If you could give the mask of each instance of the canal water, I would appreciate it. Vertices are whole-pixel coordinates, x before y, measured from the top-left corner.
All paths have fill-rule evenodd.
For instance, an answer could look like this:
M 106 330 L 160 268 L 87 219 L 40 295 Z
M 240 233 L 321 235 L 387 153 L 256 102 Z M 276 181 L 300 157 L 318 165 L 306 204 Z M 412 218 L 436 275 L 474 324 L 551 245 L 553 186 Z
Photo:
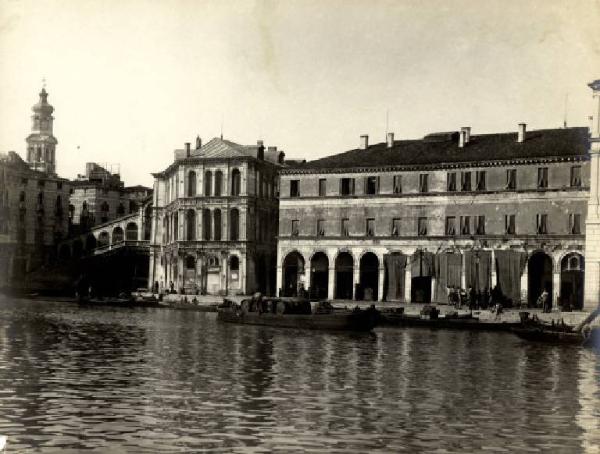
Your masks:
M 422 452 L 598 452 L 600 443 L 600 352 L 576 347 L 528 344 L 508 333 L 485 333 L 403 328 L 377 328 L 373 334 L 339 334 L 219 324 L 214 313 L 187 312 L 164 309 L 131 309 L 82 307 L 69 303 L 17 300 L 0 297 L 0 434 L 8 436 L 8 452 L 247 452 L 359 452 L 411 453 Z

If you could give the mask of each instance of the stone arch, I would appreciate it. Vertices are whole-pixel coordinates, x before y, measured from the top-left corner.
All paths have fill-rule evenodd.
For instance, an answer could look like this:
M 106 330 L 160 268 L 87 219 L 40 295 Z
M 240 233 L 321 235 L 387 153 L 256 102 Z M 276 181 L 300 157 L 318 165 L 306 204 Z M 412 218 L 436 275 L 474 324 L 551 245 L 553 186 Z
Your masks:
M 137 223 L 133 222 L 129 222 L 126 226 L 126 240 L 129 241 L 137 241 L 138 237 L 138 227 Z
M 304 275 L 305 260 L 302 254 L 298 250 L 293 250 L 287 254 L 283 260 L 282 266 L 283 280 L 282 278 L 283 290 L 283 296 L 298 296 L 301 283 L 301 275 Z
M 186 212 L 186 230 L 187 234 L 186 239 L 189 241 L 194 241 L 196 238 L 196 213 L 194 209 L 188 209 Z
M 240 195 L 241 191 L 241 173 L 239 169 L 235 168 L 234 168 L 231 173 L 231 194 L 232 196 L 236 196 Z
M 310 271 L 311 275 L 310 296 L 319 299 L 326 299 L 328 295 L 329 281 L 329 257 L 324 251 L 315 251 L 310 258 Z
M 554 264 L 551 256 L 547 254 L 544 250 L 536 250 L 529 256 L 527 264 L 528 278 L 528 302 L 530 306 L 535 306 L 538 299 L 545 289 L 548 293 L 549 302 L 552 303 L 553 291 L 553 278 Z
M 119 226 L 117 226 L 113 229 L 112 234 L 112 245 L 120 243 L 124 241 L 124 234 L 123 229 Z
M 187 191 L 187 195 L 188 197 L 192 197 L 196 195 L 196 175 L 195 171 L 191 170 L 188 173 Z
M 211 192 L 212 186 L 212 173 L 209 169 L 205 172 L 204 179 L 204 195 L 206 196 L 210 196 L 212 191 Z
M 377 301 L 378 297 L 379 271 L 380 261 L 375 252 L 367 251 L 360 255 L 359 264 L 359 295 L 357 295 L 357 299 L 372 301 Z
M 585 257 L 578 251 L 572 251 L 563 254 L 560 260 L 560 281 L 559 304 L 562 310 L 570 310 L 574 309 L 579 310 L 583 309 L 584 295 L 584 285 Z
M 223 173 L 220 169 L 215 172 L 214 193 L 215 196 L 219 196 L 223 195 Z
M 354 292 L 353 286 L 354 258 L 350 251 L 345 250 L 341 250 L 336 254 L 335 261 L 335 290 L 334 297 L 337 299 L 352 299 Z
M 105 247 L 110 245 L 110 236 L 108 232 L 107 231 L 103 231 L 98 235 L 97 246 L 98 247 Z

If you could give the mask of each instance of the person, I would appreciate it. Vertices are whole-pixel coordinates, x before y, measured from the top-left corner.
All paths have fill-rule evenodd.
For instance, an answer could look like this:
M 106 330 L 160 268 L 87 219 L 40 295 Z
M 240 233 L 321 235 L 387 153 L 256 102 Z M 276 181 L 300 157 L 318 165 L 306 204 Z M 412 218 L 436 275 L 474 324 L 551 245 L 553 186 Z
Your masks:
M 551 304 L 550 302 L 549 295 L 546 289 L 544 289 L 540 295 L 537 302 L 536 306 L 541 306 L 544 313 L 550 312 L 551 308 Z
M 462 306 L 463 305 L 467 303 L 468 296 L 466 291 L 462 288 L 460 288 L 459 299 L 459 301 L 457 309 L 460 309 Z
M 170 293 L 173 293 L 171 294 L 175 293 L 174 286 L 174 285 L 173 281 L 170 281 Z
M 468 294 L 468 300 L 469 304 L 468 306 L 470 310 L 473 310 L 477 303 L 477 294 L 476 290 L 472 287 L 469 287 Z

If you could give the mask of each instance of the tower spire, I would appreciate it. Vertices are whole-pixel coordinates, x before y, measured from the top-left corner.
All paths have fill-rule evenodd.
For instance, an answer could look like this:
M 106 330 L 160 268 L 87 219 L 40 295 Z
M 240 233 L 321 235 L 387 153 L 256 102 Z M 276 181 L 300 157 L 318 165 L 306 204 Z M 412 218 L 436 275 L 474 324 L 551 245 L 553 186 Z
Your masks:
M 27 147 L 27 161 L 31 169 L 51 174 L 56 174 L 56 169 L 55 150 L 57 141 L 53 134 L 53 113 L 54 109 L 47 101 L 48 94 L 45 89 L 46 82 L 45 77 L 42 81 L 42 89 L 39 95 L 39 101 L 32 108 L 33 111 L 31 132 L 26 139 Z

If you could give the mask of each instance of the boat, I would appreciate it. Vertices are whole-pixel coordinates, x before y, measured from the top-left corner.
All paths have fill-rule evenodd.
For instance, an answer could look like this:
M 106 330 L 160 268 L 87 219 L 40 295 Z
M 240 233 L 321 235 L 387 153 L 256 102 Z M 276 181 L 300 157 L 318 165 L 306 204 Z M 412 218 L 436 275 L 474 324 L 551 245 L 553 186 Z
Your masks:
M 366 309 L 334 309 L 329 303 L 319 303 L 312 305 L 308 300 L 300 298 L 277 298 L 227 297 L 217 308 L 217 319 L 222 322 L 230 323 L 316 330 L 341 331 L 358 331 L 367 332 L 372 330 L 379 322 L 379 312 L 373 307 Z
M 518 322 L 510 322 L 498 320 L 482 320 L 469 314 L 447 314 L 441 317 L 438 309 L 429 306 L 427 310 L 423 310 L 421 314 L 410 315 L 406 314 L 401 310 L 382 312 L 382 324 L 401 326 L 424 327 L 436 329 L 484 330 L 489 331 L 506 331 L 521 324 Z
M 565 324 L 562 320 L 557 323 L 547 323 L 542 321 L 534 314 L 531 318 L 527 312 L 521 313 L 521 323 L 517 326 L 510 329 L 513 333 L 525 340 L 542 342 L 554 344 L 571 344 L 600 347 L 600 327 L 593 327 L 589 324 L 600 314 L 600 308 L 592 312 L 581 322 L 575 327 Z

